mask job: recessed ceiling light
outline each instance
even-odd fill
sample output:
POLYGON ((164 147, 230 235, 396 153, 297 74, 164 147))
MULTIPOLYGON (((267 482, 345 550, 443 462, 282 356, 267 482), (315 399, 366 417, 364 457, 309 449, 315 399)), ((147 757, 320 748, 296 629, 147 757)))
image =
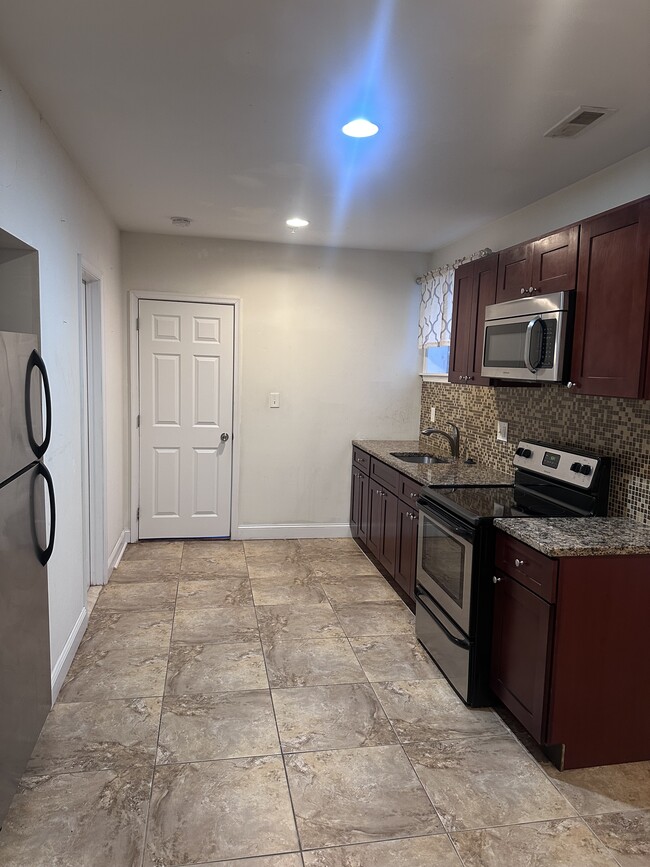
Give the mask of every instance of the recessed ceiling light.
POLYGON ((362 138, 373 136, 378 132, 379 128, 377 125, 366 119, 362 118, 357 118, 344 125, 342 128, 342 132, 349 137, 362 138))
POLYGON ((294 217, 286 220, 286 225, 292 228, 300 228, 305 227, 309 225, 309 221, 299 217, 294 217))
POLYGON ((180 228, 188 228, 192 222, 191 218, 179 216, 174 216, 170 218, 170 219, 173 226, 180 228))

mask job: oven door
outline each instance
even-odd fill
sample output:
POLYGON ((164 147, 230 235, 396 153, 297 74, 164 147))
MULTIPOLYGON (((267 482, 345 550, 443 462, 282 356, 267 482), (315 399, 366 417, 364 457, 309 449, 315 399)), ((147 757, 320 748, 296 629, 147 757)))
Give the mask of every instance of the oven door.
POLYGON ((468 635, 470 630, 470 606, 472 585, 473 545, 474 534, 472 530, 457 525, 452 516, 443 517, 428 510, 420 500, 419 535, 418 542, 417 581, 450 618, 468 635))
POLYGON ((553 312, 519 316, 503 319, 486 320, 484 327, 484 350, 481 375, 491 378, 549 382, 561 381, 564 373, 564 352, 567 312, 559 310, 553 312))

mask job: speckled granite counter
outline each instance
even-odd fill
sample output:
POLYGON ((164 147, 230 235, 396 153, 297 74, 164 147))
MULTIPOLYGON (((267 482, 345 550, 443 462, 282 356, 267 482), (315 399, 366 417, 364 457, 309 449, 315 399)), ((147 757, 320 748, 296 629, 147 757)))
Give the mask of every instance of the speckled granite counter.
MULTIPOLYGON (((439 464, 416 464, 406 462, 392 456, 390 452, 421 452, 419 441, 391 441, 353 440, 353 445, 361 449, 419 483, 425 485, 433 485, 441 487, 481 485, 481 486, 500 485, 509 485, 513 483, 513 477, 500 471, 478 464, 469 465, 455 459, 439 464)), ((445 458, 445 453, 432 453, 445 458)))
POLYGON ((497 518, 494 522, 495 526, 522 542, 550 557, 575 557, 650 554, 650 527, 625 518, 497 518))

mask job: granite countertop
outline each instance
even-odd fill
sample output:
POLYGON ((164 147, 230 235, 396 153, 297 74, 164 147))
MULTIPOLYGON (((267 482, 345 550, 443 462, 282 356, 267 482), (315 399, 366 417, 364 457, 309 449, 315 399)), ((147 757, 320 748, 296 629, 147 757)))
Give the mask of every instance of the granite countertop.
MULTIPOLYGON (((465 464, 462 460, 450 459, 448 463, 432 464, 417 464, 406 462, 392 456, 390 452, 422 452, 419 441, 393 441, 353 440, 353 445, 361 449, 407 476, 414 481, 423 485, 442 487, 484 485, 513 485, 513 476, 478 464, 465 464)), ((444 452, 437 455, 444 458, 448 457, 444 452)))
POLYGON ((627 518, 609 517, 567 518, 497 518, 494 522, 495 526, 522 542, 550 557, 575 557, 650 554, 650 525, 644 525, 627 518))

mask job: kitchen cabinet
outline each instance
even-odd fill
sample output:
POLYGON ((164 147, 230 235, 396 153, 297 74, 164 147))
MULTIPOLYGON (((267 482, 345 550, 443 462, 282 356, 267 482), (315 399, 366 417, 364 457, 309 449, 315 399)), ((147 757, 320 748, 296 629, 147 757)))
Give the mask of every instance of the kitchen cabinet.
POLYGON ((551 558, 497 530, 494 579, 494 604, 490 688, 561 768, 575 768, 646 760, 650 759, 650 693, 642 686, 650 681, 650 658, 647 651, 647 612, 650 608, 650 555, 632 555, 551 558))
POLYGON ((649 275, 650 247, 650 200, 646 199, 582 222, 578 274, 573 351, 569 387, 578 393, 605 396, 632 397, 650 397, 650 359, 648 351, 649 275))
POLYGON ((515 246, 500 252, 496 294, 496 302, 515 300, 528 295, 574 290, 576 286, 579 230, 579 225, 574 225, 538 239, 515 246))
POLYGON ((499 255, 494 254, 484 258, 462 264, 456 271, 454 283, 454 300, 452 318, 452 335, 451 339, 449 381, 477 385, 489 385, 489 380, 481 376, 484 336, 483 331, 485 307, 495 302, 499 255))
POLYGON ((398 586, 409 602, 414 605, 414 599, 419 513, 416 505, 422 485, 354 446, 351 479, 350 526, 352 535, 365 552, 369 554, 383 574, 398 586))

